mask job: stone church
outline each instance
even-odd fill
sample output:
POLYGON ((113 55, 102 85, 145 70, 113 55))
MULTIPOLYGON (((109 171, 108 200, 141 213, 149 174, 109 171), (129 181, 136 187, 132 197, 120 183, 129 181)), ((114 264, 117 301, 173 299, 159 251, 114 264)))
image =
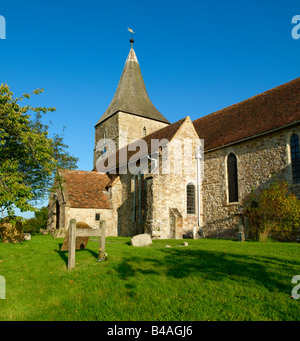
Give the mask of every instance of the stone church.
POLYGON ((99 228, 99 220, 105 220, 108 236, 132 236, 142 233, 148 233, 153 238, 198 238, 203 237, 226 238, 236 238, 240 231, 239 214, 243 200, 253 189, 266 187, 275 177, 288 181, 296 194, 300 196, 300 152, 299 147, 300 125, 300 77, 294 80, 246 100, 192 121, 189 116, 171 124, 155 107, 148 96, 137 57, 132 45, 117 88, 110 104, 95 126, 95 143, 93 167, 91 171, 69 170, 61 170, 59 174, 62 180, 62 186, 55 186, 56 190, 50 197, 48 208, 48 228, 52 231, 67 231, 70 219, 86 223, 93 228, 99 228), (173 166, 177 157, 177 165, 184 161, 178 155, 186 141, 189 141, 189 154, 188 172, 178 172, 173 166), (169 170, 164 172, 162 159, 166 148, 169 170), (141 142, 149 148, 138 153, 141 142), (160 141, 156 147, 152 149, 152 141, 160 141), (112 166, 108 165, 110 156, 114 162, 112 166), (134 172, 129 170, 131 164, 135 164, 134 172), (199 142, 202 149, 200 153, 199 142))

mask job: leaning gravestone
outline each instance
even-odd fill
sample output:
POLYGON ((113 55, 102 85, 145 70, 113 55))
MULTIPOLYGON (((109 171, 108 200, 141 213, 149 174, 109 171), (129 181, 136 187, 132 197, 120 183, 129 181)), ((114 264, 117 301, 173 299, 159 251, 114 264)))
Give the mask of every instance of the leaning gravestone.
POLYGON ((141 234, 134 236, 131 240, 131 245, 134 246, 138 247, 147 246, 152 244, 152 240, 150 235, 148 234, 141 234))
MULTIPOLYGON (((84 249, 88 243, 89 237, 77 237, 76 240, 76 250, 84 249)), ((61 251, 68 251, 69 237, 69 233, 66 233, 66 237, 65 238, 62 246, 60 250, 61 251)), ((92 228, 87 224, 82 222, 78 222, 77 224, 76 222, 76 228, 92 228)))
POLYGON ((55 230, 53 234, 53 237, 56 238, 65 238, 66 236, 66 230, 62 228, 58 228, 60 229, 55 230))

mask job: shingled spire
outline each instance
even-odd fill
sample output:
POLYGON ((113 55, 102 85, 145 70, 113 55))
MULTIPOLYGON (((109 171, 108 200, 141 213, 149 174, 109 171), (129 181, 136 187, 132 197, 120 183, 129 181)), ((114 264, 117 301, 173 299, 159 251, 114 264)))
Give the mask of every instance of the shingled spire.
POLYGON ((96 126, 115 114, 120 111, 127 113, 136 115, 147 118, 166 123, 170 123, 154 106, 149 97, 147 92, 136 55, 134 49, 131 47, 130 51, 128 56, 115 94, 109 106, 96 125, 96 126))

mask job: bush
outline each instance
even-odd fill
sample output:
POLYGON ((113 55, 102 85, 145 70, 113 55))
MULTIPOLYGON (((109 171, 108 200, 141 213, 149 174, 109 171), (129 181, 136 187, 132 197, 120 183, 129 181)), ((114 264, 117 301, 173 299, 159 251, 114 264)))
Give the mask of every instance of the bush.
POLYGON ((252 191, 251 193, 244 202, 244 215, 249 219, 249 238, 251 239, 265 241, 270 236, 275 239, 281 241, 295 241, 300 225, 300 202, 295 195, 290 192, 287 183, 282 181, 276 181, 267 188, 258 192, 252 191))
POLYGON ((27 220, 26 221, 23 225, 23 232, 25 233, 29 233, 33 235, 39 233, 39 230, 42 229, 46 229, 47 225, 48 211, 47 207, 42 207, 41 209, 35 212, 35 217, 27 220))
POLYGON ((14 216, 7 216, 7 217, 0 219, 0 236, 3 243, 18 243, 22 241, 23 239, 23 234, 22 217, 14 216))

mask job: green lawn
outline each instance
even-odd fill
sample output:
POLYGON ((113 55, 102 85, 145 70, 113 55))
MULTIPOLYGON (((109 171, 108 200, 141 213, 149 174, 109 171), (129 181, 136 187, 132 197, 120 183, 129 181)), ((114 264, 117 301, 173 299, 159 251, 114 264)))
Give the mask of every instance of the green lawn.
POLYGON ((66 270, 68 253, 58 251, 64 239, 55 239, 50 236, 36 235, 29 241, 18 244, 0 244, 0 274, 6 278, 6 300, 0 300, 0 320, 100 320, 151 321, 260 320, 300 320, 300 300, 291 299, 291 290, 296 284, 290 283, 293 276, 300 275, 300 244, 272 242, 265 243, 210 239, 188 240, 189 246, 185 247, 180 246, 182 240, 154 240, 152 246, 140 248, 130 246, 130 238, 112 237, 107 238, 106 250, 108 254, 108 261, 97 262, 98 242, 90 240, 85 250, 76 251, 76 268, 70 271, 66 270), (166 243, 173 247, 166 248, 166 243))

